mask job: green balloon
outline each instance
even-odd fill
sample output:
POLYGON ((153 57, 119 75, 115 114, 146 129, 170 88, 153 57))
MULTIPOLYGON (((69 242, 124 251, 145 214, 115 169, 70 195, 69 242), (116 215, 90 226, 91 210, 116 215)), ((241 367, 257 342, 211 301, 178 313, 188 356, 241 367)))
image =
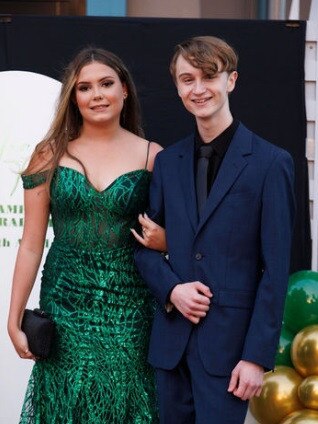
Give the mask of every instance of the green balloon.
POLYGON ((284 325, 292 332, 296 333, 310 325, 318 324, 318 272, 309 270, 307 271, 300 271, 295 273, 290 276, 285 304, 284 317, 284 325))
POLYGON ((294 334, 286 328, 283 326, 282 328, 276 355, 275 365, 284 365, 289 367, 294 368, 291 358, 290 353, 291 345, 294 338, 294 334))

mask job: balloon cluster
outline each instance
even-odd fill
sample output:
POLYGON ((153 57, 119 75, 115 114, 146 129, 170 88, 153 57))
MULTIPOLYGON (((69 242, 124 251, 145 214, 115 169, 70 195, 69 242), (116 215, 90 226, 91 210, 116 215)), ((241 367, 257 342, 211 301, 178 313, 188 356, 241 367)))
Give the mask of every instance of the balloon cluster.
POLYGON ((275 371, 266 373, 264 379, 264 384, 261 396, 250 401, 250 410, 255 419, 262 424, 318 424, 318 272, 312 271, 300 271, 290 275, 285 307, 283 325, 280 337, 276 360, 275 371))

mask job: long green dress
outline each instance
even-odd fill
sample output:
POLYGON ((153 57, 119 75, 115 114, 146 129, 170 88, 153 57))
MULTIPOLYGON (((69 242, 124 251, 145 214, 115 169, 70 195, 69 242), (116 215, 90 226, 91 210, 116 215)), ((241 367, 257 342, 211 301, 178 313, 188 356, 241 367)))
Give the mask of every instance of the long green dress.
MULTIPOLYGON (((48 359, 36 361, 29 382, 19 424, 142 424, 157 423, 153 373, 146 361, 148 340, 153 311, 153 302, 147 288, 138 274, 134 264, 133 255, 134 240, 129 228, 136 227, 138 213, 145 210, 147 204, 150 174, 145 168, 123 174, 101 192, 97 191, 83 174, 71 168, 59 166, 55 171, 51 184, 51 214, 55 238, 49 250, 43 270, 40 295, 40 307, 54 318, 57 330, 52 353, 48 359)), ((44 182, 47 174, 44 172, 23 177, 24 189, 30 189, 44 182)))

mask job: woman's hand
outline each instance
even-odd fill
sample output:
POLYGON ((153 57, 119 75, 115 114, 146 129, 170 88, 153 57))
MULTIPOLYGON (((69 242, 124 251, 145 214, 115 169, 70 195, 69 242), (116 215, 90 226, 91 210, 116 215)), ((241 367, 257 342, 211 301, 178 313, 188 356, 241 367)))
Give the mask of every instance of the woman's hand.
POLYGON ((138 219, 142 229, 142 236, 137 233, 135 229, 131 229, 131 231, 137 240, 143 245, 148 248, 162 252, 167 252, 167 247, 165 229, 157 224, 148 217, 146 213, 142 214, 139 214, 138 219))
POLYGON ((27 339, 25 333, 21 330, 17 328, 18 329, 10 330, 9 333, 10 337, 14 347, 18 355, 23 359, 29 359, 36 360, 37 358, 33 355, 29 349, 27 339))

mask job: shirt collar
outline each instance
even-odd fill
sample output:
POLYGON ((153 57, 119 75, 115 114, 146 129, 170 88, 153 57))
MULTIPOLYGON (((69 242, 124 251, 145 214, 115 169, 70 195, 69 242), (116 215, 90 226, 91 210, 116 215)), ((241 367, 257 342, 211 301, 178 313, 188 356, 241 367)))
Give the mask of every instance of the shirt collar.
POLYGON ((216 138, 212 140, 208 143, 204 143, 202 140, 197 128, 195 132, 195 149, 196 153, 201 145, 213 143, 213 149, 220 158, 224 156, 235 133, 239 124, 238 120, 234 119, 232 123, 220 134, 216 138))

